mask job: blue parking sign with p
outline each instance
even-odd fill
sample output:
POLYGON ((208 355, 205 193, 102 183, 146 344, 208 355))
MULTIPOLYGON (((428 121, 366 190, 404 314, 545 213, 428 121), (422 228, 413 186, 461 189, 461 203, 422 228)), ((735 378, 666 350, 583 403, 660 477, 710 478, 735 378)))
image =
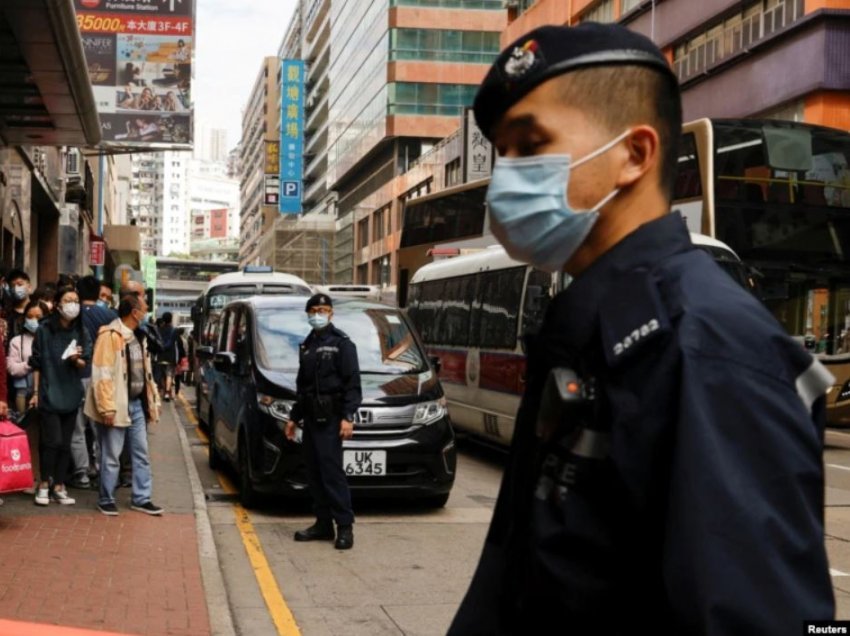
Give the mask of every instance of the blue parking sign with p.
POLYGON ((305 86, 304 82, 305 68, 304 61, 296 59, 283 59, 281 76, 280 182, 279 212, 286 214, 298 214, 302 212, 303 159, 304 97, 305 86))

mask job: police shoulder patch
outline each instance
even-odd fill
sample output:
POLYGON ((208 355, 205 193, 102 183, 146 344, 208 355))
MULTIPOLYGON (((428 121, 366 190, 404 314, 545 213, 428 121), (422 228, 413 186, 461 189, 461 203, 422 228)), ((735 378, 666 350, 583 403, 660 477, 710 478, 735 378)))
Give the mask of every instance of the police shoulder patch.
POLYGON ((647 346, 658 337, 670 332, 670 320, 653 277, 647 270, 626 274, 609 290, 600 306, 599 315, 601 336, 607 362, 613 368, 628 359, 647 346))

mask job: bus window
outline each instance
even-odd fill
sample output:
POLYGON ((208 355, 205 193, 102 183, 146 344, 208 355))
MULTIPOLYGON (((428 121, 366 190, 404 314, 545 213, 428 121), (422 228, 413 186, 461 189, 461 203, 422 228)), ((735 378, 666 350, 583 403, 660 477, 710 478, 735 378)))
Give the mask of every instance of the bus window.
POLYGON ((443 344, 462 346, 467 346, 469 337, 469 329, 472 303, 475 291, 475 277, 471 275, 447 279, 444 291, 443 302, 442 323, 437 326, 437 331, 444 340, 443 344))
POLYGON ((517 341, 517 321, 526 267, 516 267, 508 269, 482 273, 478 287, 477 301, 473 308, 472 317, 473 336, 471 340, 476 346, 500 349, 515 349, 517 341))

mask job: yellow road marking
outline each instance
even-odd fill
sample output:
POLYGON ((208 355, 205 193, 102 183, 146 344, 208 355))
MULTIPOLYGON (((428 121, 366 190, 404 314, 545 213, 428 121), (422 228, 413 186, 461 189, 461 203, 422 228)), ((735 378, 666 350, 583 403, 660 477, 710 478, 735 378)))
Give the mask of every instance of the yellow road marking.
POLYGON ((300 636, 301 633, 289 608, 286 603, 266 558, 259 540, 246 510, 237 503, 234 508, 237 524, 247 553, 262 594, 278 633, 283 636, 300 636))
MULTIPOLYGON (((279 635, 284 636, 300 636, 301 633, 274 577, 248 513, 238 502, 234 507, 236 523, 263 597, 279 635)), ((210 438, 200 429, 198 421, 189 404, 181 394, 177 396, 189 421, 196 426, 196 435, 208 444, 210 438)), ((216 470, 217 479, 226 494, 237 494, 238 490, 227 476, 216 470)))

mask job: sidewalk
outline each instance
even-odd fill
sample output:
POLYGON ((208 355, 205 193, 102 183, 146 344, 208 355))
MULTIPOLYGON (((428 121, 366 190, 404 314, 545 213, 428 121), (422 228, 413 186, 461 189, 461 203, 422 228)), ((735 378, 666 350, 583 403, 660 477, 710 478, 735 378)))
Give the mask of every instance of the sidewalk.
POLYGON ((68 489, 77 502, 74 506, 35 507, 32 496, 17 494, 4 495, 5 504, 0 509, 0 618, 142 635, 206 636, 212 633, 202 577, 193 493, 181 438, 180 423, 171 404, 164 404, 162 420, 150 430, 149 441, 154 479, 153 501, 166 509, 162 517, 149 516, 129 509, 130 489, 118 489, 119 517, 106 517, 96 510, 97 491, 68 489))

